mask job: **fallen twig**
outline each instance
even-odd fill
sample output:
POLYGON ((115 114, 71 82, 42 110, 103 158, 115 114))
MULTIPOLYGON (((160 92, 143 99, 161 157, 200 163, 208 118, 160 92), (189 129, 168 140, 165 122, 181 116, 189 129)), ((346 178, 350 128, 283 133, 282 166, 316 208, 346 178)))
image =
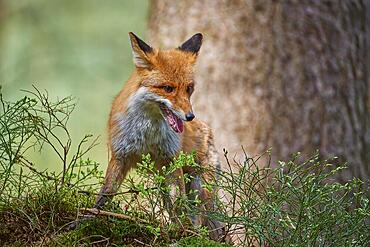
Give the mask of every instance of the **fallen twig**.
POLYGON ((80 190, 79 189, 78 193, 89 195, 96 195, 109 196, 113 196, 127 194, 137 194, 140 192, 137 190, 130 190, 122 192, 110 193, 95 193, 90 191, 80 190))
POLYGON ((83 208, 82 211, 90 213, 95 215, 110 216, 117 218, 131 221, 136 222, 144 223, 145 224, 150 224, 147 221, 139 218, 134 218, 130 216, 122 214, 106 211, 100 210, 96 208, 83 208))
POLYGON ((152 246, 150 245, 149 245, 143 242, 136 239, 133 239, 134 241, 144 246, 152 246))

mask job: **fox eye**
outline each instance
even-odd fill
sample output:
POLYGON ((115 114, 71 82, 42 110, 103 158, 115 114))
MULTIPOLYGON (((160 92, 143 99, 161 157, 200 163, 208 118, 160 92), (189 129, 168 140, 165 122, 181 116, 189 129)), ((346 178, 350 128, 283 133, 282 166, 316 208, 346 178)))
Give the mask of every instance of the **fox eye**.
POLYGON ((162 87, 167 93, 171 93, 176 89, 174 87, 170 86, 164 86, 162 87))
POLYGON ((194 86, 188 86, 187 91, 190 96, 192 94, 194 90, 194 86))

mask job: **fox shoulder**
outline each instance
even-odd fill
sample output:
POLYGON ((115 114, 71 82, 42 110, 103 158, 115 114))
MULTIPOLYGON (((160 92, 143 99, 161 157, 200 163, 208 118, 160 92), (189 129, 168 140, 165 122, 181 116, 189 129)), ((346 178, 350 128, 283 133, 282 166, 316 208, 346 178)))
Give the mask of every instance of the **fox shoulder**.
POLYGON ((185 124, 185 128, 182 145, 183 151, 189 153, 196 151, 198 157, 202 157, 206 155, 211 145, 215 145, 214 144, 213 136, 211 128, 207 124, 202 121, 198 119, 194 119, 194 120, 185 124))

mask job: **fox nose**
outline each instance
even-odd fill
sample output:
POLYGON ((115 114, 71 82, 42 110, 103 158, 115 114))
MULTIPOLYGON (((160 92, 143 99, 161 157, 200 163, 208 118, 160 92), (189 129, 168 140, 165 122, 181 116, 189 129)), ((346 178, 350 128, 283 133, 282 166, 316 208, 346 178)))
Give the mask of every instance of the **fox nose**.
POLYGON ((185 118, 186 116, 186 121, 192 121, 195 117, 195 116, 192 112, 188 112, 187 114, 186 112, 185 118))

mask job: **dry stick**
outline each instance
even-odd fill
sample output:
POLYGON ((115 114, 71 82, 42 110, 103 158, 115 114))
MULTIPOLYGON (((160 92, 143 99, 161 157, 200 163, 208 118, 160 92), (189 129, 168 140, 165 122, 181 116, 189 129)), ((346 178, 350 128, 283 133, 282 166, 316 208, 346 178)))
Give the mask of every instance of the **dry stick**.
POLYGON ((33 167, 35 165, 30 161, 25 158, 26 157, 20 156, 18 157, 21 162, 23 162, 20 164, 26 167, 33 172, 36 173, 41 176, 49 180, 53 180, 54 181, 58 180, 57 178, 47 175, 42 172, 39 171, 33 167))
POLYGON ((93 245, 93 246, 99 243, 106 242, 107 242, 107 245, 106 246, 110 245, 109 244, 109 238, 108 237, 104 237, 102 236, 103 239, 92 242, 91 245, 93 245))
POLYGON ((196 232, 192 231, 188 229, 184 229, 184 231, 193 235, 200 237, 202 237, 202 235, 196 232))
POLYGON ((127 194, 137 194, 140 192, 136 190, 128 190, 123 192, 109 193, 96 193, 84 190, 79 190, 78 193, 80 193, 88 195, 98 195, 109 196, 113 196, 127 194))
POLYGON ((134 241, 144 246, 152 246, 150 245, 149 245, 143 242, 136 239, 133 239, 134 241))
MULTIPOLYGON (((147 221, 139 218, 135 218, 122 214, 115 213, 107 211, 100 210, 96 208, 82 208, 81 210, 95 215, 110 216, 120 219, 122 219, 132 221, 138 221, 145 224, 150 224, 147 221)), ((200 234, 190 230, 186 229, 185 228, 185 232, 187 232, 197 236, 201 236, 200 234)))
POLYGON ((80 210, 96 215, 111 216, 120 219, 128 220, 131 221, 136 222, 138 221, 145 224, 150 224, 147 221, 139 218, 134 218, 127 215, 116 213, 111 212, 107 211, 100 210, 96 208, 84 208, 80 210))

